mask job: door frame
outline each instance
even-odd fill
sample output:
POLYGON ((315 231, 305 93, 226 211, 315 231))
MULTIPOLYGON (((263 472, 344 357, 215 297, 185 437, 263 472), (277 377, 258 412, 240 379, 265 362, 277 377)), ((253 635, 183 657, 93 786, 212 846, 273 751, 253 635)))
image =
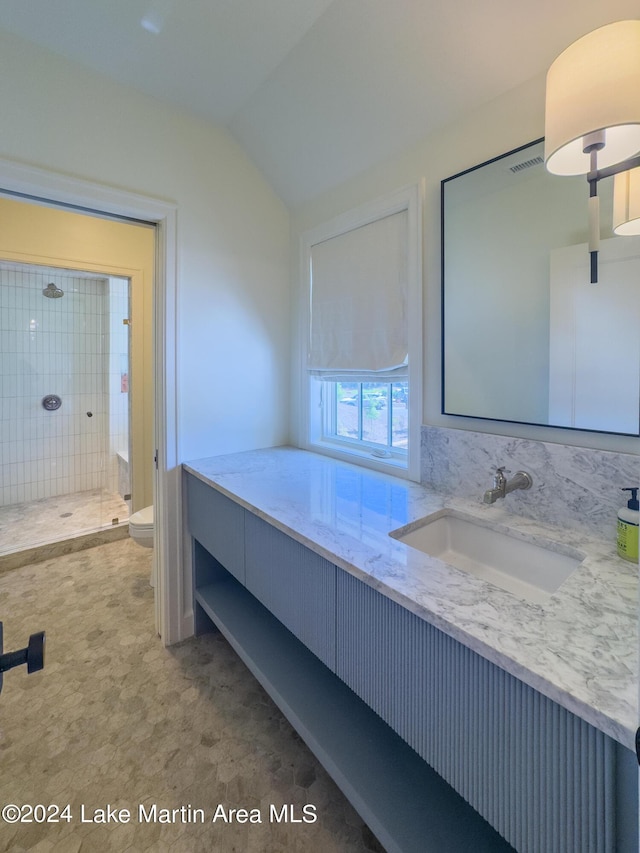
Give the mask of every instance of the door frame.
POLYGON ((177 204, 71 177, 47 170, 0 158, 0 194, 45 206, 62 206, 88 215, 104 214, 150 222, 156 226, 155 267, 153 286, 153 329, 154 425, 156 456, 156 475, 154 479, 154 512, 155 524, 154 547, 155 601, 156 627, 165 645, 171 645, 185 637, 182 568, 181 480, 178 460, 177 373, 177 204))

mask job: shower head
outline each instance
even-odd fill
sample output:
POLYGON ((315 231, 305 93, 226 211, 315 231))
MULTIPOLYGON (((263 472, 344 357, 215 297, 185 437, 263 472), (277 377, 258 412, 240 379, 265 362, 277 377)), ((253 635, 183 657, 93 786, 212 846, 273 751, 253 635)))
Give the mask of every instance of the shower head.
POLYGON ((52 282, 47 285, 43 290, 44 296, 48 298, 59 298, 64 295, 64 291, 58 287, 52 282))

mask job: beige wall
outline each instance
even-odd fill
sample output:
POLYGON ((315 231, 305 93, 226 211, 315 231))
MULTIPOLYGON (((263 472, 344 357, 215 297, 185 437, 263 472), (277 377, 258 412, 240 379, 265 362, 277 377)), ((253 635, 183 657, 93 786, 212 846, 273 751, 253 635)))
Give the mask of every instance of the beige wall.
POLYGON ((152 470, 154 449, 152 375, 152 291, 155 245, 154 229, 150 227, 107 220, 0 197, 0 259, 122 276, 130 279, 132 316, 131 355, 131 398, 132 420, 131 424, 133 511, 153 503, 152 470))
POLYGON ((178 350, 177 371, 179 461, 285 442, 288 436, 289 362, 289 218, 287 210, 228 133, 15 38, 0 35, 0 112, 3 117, 0 156, 76 177, 177 203, 178 350))
MULTIPOLYGON (((423 240, 423 312, 424 356, 423 423, 428 424, 525 437, 570 444, 633 452, 638 439, 504 423, 440 415, 441 361, 440 300, 440 184, 441 180, 544 135, 544 107, 545 79, 543 74, 509 92, 424 139, 420 143, 401 155, 388 160, 306 204, 292 212, 292 274, 298 290, 300 281, 298 245, 300 234, 343 212, 404 186, 424 181, 425 192, 423 240)), ((294 388, 299 386, 295 363, 299 359, 294 341, 294 388)), ((295 430, 297 403, 294 399, 291 428, 295 430)), ((585 218, 588 192, 585 180, 585 218)), ((493 335, 497 331, 491 327, 485 333, 493 335)))

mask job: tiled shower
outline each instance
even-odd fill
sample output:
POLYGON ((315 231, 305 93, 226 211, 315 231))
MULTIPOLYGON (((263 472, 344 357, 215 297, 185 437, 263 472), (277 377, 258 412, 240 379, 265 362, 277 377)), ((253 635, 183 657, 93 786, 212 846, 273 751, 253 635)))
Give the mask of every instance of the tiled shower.
POLYGON ((129 419, 129 328, 124 322, 128 316, 129 279, 4 262, 0 264, 0 553, 122 523, 129 515, 128 451, 129 419))

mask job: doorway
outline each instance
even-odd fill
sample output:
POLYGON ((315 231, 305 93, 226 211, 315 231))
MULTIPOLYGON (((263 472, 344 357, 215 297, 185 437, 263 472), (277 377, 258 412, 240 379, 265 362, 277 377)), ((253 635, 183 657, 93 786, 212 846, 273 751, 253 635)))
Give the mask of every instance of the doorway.
MULTIPOLYGON (((143 392, 150 401, 150 422, 144 432, 152 438, 152 457, 156 474, 152 481, 150 499, 154 506, 155 528, 154 560, 156 581, 155 596, 157 629, 165 645, 170 645, 192 634, 192 613, 182 578, 185 559, 180 518, 181 472, 178 460, 178 418, 176 385, 177 317, 177 204, 0 158, 0 198, 19 198, 31 201, 32 210, 62 207, 101 217, 115 217, 121 221, 151 226, 154 291, 149 280, 146 340, 150 354, 150 379, 143 392)), ((7 230, 0 230, 0 256, 4 255, 5 240, 13 229, 10 221, 7 230)), ((132 291, 136 292, 131 270, 111 270, 111 272, 132 277, 132 291)), ((137 359, 132 352, 132 373, 137 359)), ((141 274, 138 267, 132 274, 141 274)))
POLYGON ((151 223, 123 221, 7 198, 0 199, 0 448, 0 568, 14 568, 23 559, 34 560, 127 534, 126 524, 130 513, 153 503, 153 455, 152 284, 154 272, 155 228, 151 223), (53 550, 41 546, 62 543, 53 550))

